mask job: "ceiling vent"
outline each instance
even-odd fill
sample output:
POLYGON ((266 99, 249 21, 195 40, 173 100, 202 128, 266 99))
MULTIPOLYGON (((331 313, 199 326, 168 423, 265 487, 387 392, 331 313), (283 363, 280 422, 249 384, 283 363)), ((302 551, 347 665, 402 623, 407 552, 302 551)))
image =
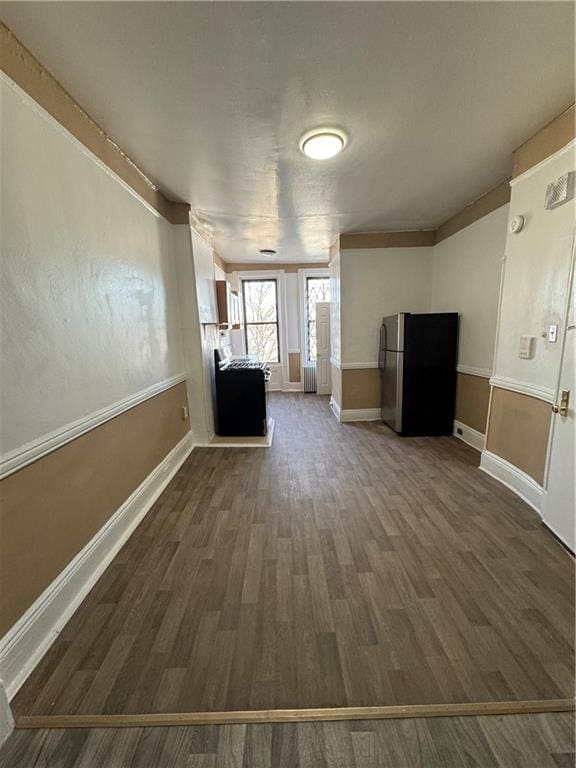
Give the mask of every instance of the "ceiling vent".
POLYGON ((573 199, 574 195, 576 171, 572 171, 561 176, 555 181, 549 184, 546 190, 545 201, 545 209, 550 210, 558 207, 573 199))

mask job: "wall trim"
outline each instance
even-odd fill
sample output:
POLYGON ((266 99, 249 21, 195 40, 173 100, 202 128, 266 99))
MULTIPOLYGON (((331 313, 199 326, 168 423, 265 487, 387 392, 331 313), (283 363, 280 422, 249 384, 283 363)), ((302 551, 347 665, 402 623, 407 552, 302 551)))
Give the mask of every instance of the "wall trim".
POLYGON ((481 452, 484 448, 485 440, 485 434, 482 433, 459 421, 455 420, 454 425, 453 435, 475 449, 481 452), (456 433, 459 428, 462 432, 462 434, 456 433))
POLYGON ((360 362, 344 363, 340 363, 340 370, 351 370, 372 369, 376 369, 380 366, 376 360, 376 362, 372 361, 373 362, 360 362))
POLYGON ((329 405, 334 414, 336 418, 340 423, 341 420, 341 409, 339 405, 332 395, 331 397, 329 405))
POLYGON ((287 381, 282 384, 281 391, 284 392, 303 392, 303 382, 291 382, 287 381))
POLYGON ((556 394, 555 390, 547 387, 543 387, 509 377, 492 376, 489 381, 490 386, 523 394, 542 400, 554 405, 556 394))
POLYGON ((0 22, 0 68, 5 74, 2 79, 32 102, 47 117, 58 125, 60 129, 81 146, 85 152, 95 159, 149 208, 173 224, 189 222, 190 204, 170 201, 119 146, 92 118, 20 41, 4 23, 0 22))
POLYGON ((435 244, 436 229, 425 229, 423 230, 415 230, 345 233, 340 233, 340 251, 346 250, 415 247, 427 247, 435 244))
POLYGON ((492 369, 476 367, 458 363, 457 368, 457 372, 460 373, 489 379, 492 375, 492 369))
POLYGON ((507 487, 540 514, 545 490, 528 475, 509 462, 487 450, 483 450, 481 456, 480 469, 507 487))
POLYGON ((111 405, 86 415, 9 452, 0 457, 0 479, 6 477, 49 453, 62 447, 73 440, 137 405, 186 380, 186 374, 181 373, 150 386, 111 405))
POLYGON ((10 705, 3 681, 0 679, 0 747, 2 746, 11 734, 14 729, 15 724, 10 705))
POLYGON ((503 206, 509 203, 511 194, 509 177, 483 194, 438 226, 435 235, 435 245, 468 227, 503 206))
POLYGON ((380 408, 370 408, 368 409, 349 409, 340 411, 340 421, 343 422, 370 421, 381 421, 381 412, 380 408))
POLYGON ((330 359, 330 364, 334 367, 340 370, 341 370, 341 361, 336 358, 332 357, 330 359))
POLYGON ((552 162, 570 150, 576 148, 576 138, 570 141, 569 143, 529 168, 525 171, 512 179, 511 178, 510 185, 513 186, 522 181, 539 172, 543 168, 551 162, 552 162))
POLYGON ((294 349, 289 349, 287 350, 288 354, 300 354, 300 349, 296 349, 296 348, 294 349))
POLYGON ((142 520, 194 448, 192 435, 190 431, 167 455, 116 511, 90 541, 73 559, 0 641, 0 677, 4 682, 9 700, 13 697, 55 640, 71 616, 142 520))
POLYGON ((575 139, 575 106, 574 102, 561 113, 557 115, 532 136, 513 151, 513 177, 518 178, 556 153, 575 139))

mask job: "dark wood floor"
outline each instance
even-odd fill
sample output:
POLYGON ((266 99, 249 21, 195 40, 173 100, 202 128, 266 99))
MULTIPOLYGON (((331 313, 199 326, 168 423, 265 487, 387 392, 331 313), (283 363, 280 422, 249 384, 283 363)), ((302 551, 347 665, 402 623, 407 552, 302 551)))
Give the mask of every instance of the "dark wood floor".
POLYGON ((271 398, 276 427, 272 449, 196 449, 66 627, 13 703, 16 714, 128 713, 344 706, 568 698, 573 695, 573 560, 541 525, 538 516, 513 494, 478 470, 478 454, 454 438, 400 439, 379 423, 338 424, 330 412, 326 398, 302 395, 278 395, 271 398))
POLYGON ((247 725, 130 729, 16 731, 0 752, 2 768, 384 768, 574 768, 574 723, 571 715, 548 715, 448 718, 420 720, 247 725))

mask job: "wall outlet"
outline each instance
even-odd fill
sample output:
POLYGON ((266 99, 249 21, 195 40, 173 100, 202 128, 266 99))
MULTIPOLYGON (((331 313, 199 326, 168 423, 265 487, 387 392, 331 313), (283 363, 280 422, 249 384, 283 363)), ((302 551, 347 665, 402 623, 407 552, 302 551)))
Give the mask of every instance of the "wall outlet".
POLYGON ((458 427, 456 430, 457 434, 459 435, 463 435, 463 431, 462 428, 458 427))
POLYGON ((188 420, 188 407, 186 406, 182 406, 181 409, 182 420, 184 421, 188 420))

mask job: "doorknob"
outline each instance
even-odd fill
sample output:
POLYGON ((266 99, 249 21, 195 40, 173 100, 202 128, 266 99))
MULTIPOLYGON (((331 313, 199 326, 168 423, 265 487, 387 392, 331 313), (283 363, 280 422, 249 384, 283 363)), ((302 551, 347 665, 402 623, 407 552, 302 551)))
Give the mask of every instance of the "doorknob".
POLYGON ((561 417, 565 417, 568 415, 568 411, 570 395, 570 390, 562 390, 560 394, 560 404, 555 404, 552 408, 553 413, 559 413, 561 417))

